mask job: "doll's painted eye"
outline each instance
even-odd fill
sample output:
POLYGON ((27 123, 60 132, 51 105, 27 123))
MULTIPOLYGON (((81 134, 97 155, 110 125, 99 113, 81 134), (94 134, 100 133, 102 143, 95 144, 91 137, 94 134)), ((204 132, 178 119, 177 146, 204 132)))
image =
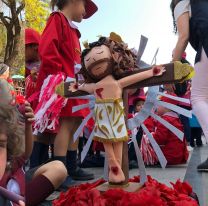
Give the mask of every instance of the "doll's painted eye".
POLYGON ((89 58, 84 61, 88 61, 92 58, 89 58))
POLYGON ((105 52, 103 51, 99 52, 95 54, 101 54, 105 52))

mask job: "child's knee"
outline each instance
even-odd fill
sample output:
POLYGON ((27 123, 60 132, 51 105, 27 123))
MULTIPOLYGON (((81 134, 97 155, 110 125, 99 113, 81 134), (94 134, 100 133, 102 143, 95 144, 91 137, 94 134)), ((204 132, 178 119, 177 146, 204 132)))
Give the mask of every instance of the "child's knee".
POLYGON ((59 174, 60 179, 66 180, 65 179, 67 176, 68 175, 67 170, 64 164, 60 161, 53 161, 53 165, 52 169, 54 170, 54 173, 59 174))

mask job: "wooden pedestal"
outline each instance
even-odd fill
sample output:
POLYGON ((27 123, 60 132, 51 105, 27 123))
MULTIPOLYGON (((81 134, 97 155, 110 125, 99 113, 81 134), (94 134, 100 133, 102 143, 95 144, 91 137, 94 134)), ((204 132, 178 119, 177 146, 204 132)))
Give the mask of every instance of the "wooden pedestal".
POLYGON ((136 192, 140 190, 142 186, 142 185, 138 183, 130 182, 124 185, 112 185, 107 182, 103 184, 98 186, 98 187, 95 188, 101 192, 105 192, 110 189, 122 189, 127 192, 136 192))

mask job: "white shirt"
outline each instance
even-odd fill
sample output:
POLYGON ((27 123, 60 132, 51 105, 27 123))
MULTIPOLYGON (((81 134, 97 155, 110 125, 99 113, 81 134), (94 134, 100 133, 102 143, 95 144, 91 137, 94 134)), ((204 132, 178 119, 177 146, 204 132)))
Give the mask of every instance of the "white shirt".
POLYGON ((189 12, 189 16, 191 17, 191 9, 190 0, 183 0, 179 2, 176 6, 174 10, 174 15, 176 22, 180 16, 186 12, 189 12))
POLYGON ((7 184, 7 190, 13 193, 20 195, 20 187, 17 181, 13 179, 10 179, 8 183, 7 184))

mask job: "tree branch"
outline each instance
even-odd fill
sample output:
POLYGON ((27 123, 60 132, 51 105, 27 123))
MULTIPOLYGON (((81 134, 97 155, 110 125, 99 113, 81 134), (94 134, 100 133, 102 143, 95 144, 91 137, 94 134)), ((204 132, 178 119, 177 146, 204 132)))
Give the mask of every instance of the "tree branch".
POLYGON ((10 20, 11 22, 12 18, 11 17, 5 16, 4 17, 4 18, 10 20))
POLYGON ((8 6, 6 7, 10 7, 9 3, 7 1, 3 0, 1 1, 6 5, 8 6))
POLYGON ((16 13, 17 13, 18 16, 22 10, 23 10, 25 6, 25 2, 23 0, 20 5, 17 9, 16 13))
POLYGON ((3 13, 4 12, 0 12, 0 19, 5 26, 8 27, 9 25, 9 24, 6 19, 3 13))

